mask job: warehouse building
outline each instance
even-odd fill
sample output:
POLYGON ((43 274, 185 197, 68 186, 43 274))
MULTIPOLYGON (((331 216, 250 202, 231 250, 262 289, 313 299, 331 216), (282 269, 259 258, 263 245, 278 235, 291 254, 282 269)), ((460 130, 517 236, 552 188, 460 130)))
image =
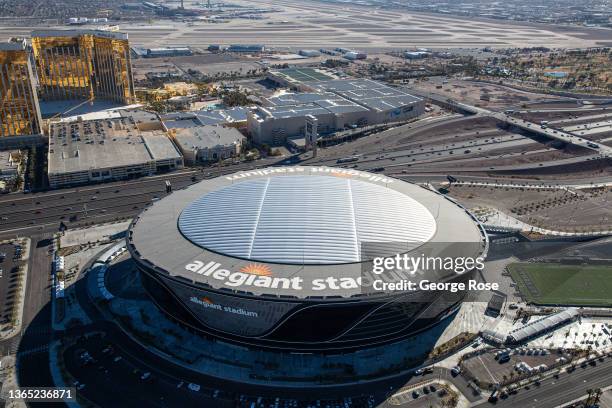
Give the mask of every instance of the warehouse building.
POLYGON ((262 100, 265 106, 259 107, 249 113, 247 120, 248 130, 255 143, 276 145, 285 143, 288 138, 293 138, 297 136, 303 136, 307 115, 314 115, 318 120, 318 133, 324 135, 357 124, 363 125, 368 123, 370 113, 367 108, 332 93, 325 92, 323 93, 291 93, 269 98, 262 100))
POLYGON ((112 180, 129 179, 177 169, 183 167, 183 158, 172 142, 162 130, 141 130, 136 119, 130 116, 119 118, 70 122, 57 122, 50 125, 48 159, 48 174, 50 187, 57 188, 74 185, 112 180))
POLYGON ((303 84, 307 82, 318 81, 322 81, 335 79, 338 78, 329 72, 319 69, 307 67, 303 68, 291 68, 276 70, 270 70, 267 74, 267 79, 276 85, 282 87, 284 87, 299 91, 305 91, 303 84))
POLYGON ((173 129, 178 129, 203 126, 204 125, 222 125, 240 128, 246 127, 247 121, 247 116, 248 108, 244 107, 233 107, 235 108, 212 110, 203 110, 192 112, 177 112, 161 115, 161 119, 166 130, 173 129))
POLYGON ((194 54, 191 49, 187 47, 164 47, 162 48, 147 48, 144 56, 149 58, 160 57, 169 57, 186 56, 190 56, 194 54))
POLYGON ((249 112, 247 119, 247 129, 255 143, 277 145, 285 143, 289 139, 303 136, 307 114, 315 116, 319 123, 319 133, 323 136, 342 129, 384 123, 401 122, 418 116, 424 113, 424 101, 397 88, 392 88, 384 84, 366 79, 336 79, 334 80, 314 80, 300 83, 298 87, 309 92, 301 93, 290 93, 264 99, 263 105, 249 112))
POLYGON ((205 125, 205 126, 192 127, 181 129, 176 129, 170 133, 183 155, 185 163, 191 165, 198 163, 212 162, 239 156, 246 138, 237 129, 218 126, 205 125))
POLYGON ((40 98, 45 101, 102 99, 125 104, 132 104, 136 101, 132 74, 131 57, 127 33, 98 30, 40 30, 32 32, 32 48, 38 76, 40 98))

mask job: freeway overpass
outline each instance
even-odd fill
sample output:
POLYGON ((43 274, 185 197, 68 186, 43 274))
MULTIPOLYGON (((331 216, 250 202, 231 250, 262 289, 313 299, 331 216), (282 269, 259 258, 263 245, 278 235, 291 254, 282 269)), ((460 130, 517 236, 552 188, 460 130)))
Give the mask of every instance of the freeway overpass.
POLYGON ((428 99, 434 103, 457 112, 483 116, 488 116, 512 126, 517 127, 533 134, 537 134, 545 137, 588 149, 600 154, 602 158, 608 158, 612 157, 612 148, 608 146, 596 143, 583 137, 558 129, 552 129, 547 127, 543 128, 538 124, 520 119, 501 112, 496 112, 486 109, 459 102, 441 95, 429 92, 416 91, 413 89, 409 89, 410 92, 420 97, 428 99))
POLYGON ((522 119, 513 117, 501 112, 489 112, 488 115, 500 121, 512 126, 520 128, 526 131, 570 144, 588 149, 598 153, 603 157, 612 157, 612 148, 608 146, 596 143, 582 137, 577 136, 571 133, 559 129, 545 128, 533 122, 526 121, 522 119))

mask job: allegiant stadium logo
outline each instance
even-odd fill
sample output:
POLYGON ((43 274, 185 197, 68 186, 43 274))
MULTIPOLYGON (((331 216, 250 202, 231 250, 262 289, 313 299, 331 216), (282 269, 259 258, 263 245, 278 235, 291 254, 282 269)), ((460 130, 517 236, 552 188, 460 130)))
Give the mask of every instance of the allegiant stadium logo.
POLYGON ((266 265, 262 264, 252 263, 250 264, 245 266, 240 269, 240 272, 248 273, 249 274, 263 276, 272 276, 272 272, 270 268, 266 265))
POLYGON ((296 276, 290 278, 274 277, 270 268, 266 264, 251 263, 241 268, 238 272, 233 272, 222 268, 220 263, 212 261, 207 263, 197 260, 195 260, 185 266, 185 269, 194 273, 217 280, 230 287, 249 286, 264 288, 301 290, 303 278, 296 276))
POLYGON ((213 302, 207 297, 204 296, 200 297, 195 296, 191 296, 189 300, 192 302, 204 307, 208 309, 212 309, 234 314, 250 317, 259 317, 257 312, 247 310, 241 307, 223 306, 213 302))
POLYGON ((191 302, 196 303, 202 306, 211 307, 215 308, 214 307, 216 306, 214 302, 213 302, 208 298, 204 296, 200 297, 192 296, 190 299, 191 302))
POLYGON ((383 175, 374 174, 357 170, 323 166, 319 167, 307 167, 295 166, 293 167, 280 167, 252 170, 229 175, 225 177, 227 180, 234 181, 250 177, 259 176, 267 176, 273 174, 288 174, 305 173, 326 175, 326 174, 338 177, 357 178, 361 178, 371 182, 377 182, 386 184, 394 182, 394 180, 383 175))

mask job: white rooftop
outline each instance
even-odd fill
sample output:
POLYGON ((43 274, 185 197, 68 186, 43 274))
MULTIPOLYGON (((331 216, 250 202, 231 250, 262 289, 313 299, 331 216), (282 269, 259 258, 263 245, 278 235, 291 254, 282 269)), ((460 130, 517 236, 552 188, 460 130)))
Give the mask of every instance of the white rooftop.
POLYGON ((185 208, 179 218, 179 228, 184 236, 198 246, 225 255, 264 262, 295 264, 337 264, 363 261, 361 247, 363 242, 413 243, 417 246, 430 240, 436 231, 436 222, 433 216, 422 204, 405 194, 384 186, 355 179, 321 175, 304 175, 289 177, 270 177, 238 182, 208 193, 197 199, 185 208))

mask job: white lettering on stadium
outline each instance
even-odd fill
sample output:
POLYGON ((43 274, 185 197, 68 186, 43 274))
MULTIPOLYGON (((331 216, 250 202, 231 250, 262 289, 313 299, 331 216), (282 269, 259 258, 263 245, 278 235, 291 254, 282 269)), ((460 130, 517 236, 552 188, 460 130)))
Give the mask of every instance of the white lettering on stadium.
POLYGON ((208 302, 200 299, 194 296, 190 297, 190 301, 206 308, 245 316, 252 317, 258 317, 258 313, 256 312, 246 310, 242 308, 236 308, 228 306, 222 306, 218 304, 208 302))
POLYGON ((241 272, 234 272, 224 269, 218 269, 222 265, 213 261, 206 263, 196 260, 191 263, 186 265, 185 269, 203 276, 211 277, 216 280, 222 281, 227 286, 233 287, 246 286, 251 286, 276 289, 283 289, 302 290, 303 277, 284 278, 265 276, 241 272))
POLYGON ((279 167, 277 168, 270 168, 259 170, 254 170, 240 173, 229 176, 226 176, 226 179, 232 181, 254 176, 265 176, 271 174, 296 173, 304 172, 309 169, 312 173, 320 173, 341 174, 341 175, 358 177, 366 179, 372 182, 378 182, 386 184, 394 182, 394 180, 390 178, 382 176, 351 169, 336 168, 330 167, 279 167))

